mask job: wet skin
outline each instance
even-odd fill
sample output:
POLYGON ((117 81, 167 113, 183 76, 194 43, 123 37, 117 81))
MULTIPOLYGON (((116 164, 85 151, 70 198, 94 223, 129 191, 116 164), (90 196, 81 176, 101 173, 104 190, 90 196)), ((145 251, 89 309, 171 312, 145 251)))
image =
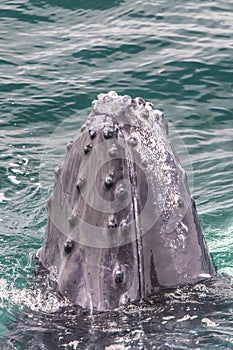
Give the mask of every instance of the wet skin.
POLYGON ((140 98, 133 99, 129 96, 119 96, 114 92, 98 95, 98 100, 93 101, 91 113, 75 139, 68 144, 66 156, 62 164, 54 170, 56 181, 53 194, 48 201, 48 221, 45 240, 37 255, 39 262, 51 272, 56 273, 59 291, 73 303, 86 308, 95 308, 99 310, 108 310, 155 293, 163 289, 194 283, 210 277, 216 273, 208 251, 198 218, 194 200, 191 197, 187 184, 186 175, 169 140, 167 123, 161 111, 153 109, 153 105, 140 98))

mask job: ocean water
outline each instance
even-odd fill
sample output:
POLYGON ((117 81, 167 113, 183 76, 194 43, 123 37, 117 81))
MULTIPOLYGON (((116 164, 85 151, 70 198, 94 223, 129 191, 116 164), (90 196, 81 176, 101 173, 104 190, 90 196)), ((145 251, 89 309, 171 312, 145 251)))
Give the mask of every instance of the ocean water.
POLYGON ((233 4, 231 0, 164 1, 149 1, 33 0, 2 0, 0 6, 1 19, 0 26, 0 214, 0 323, 0 349, 107 349, 233 349, 233 294, 230 278, 217 279, 211 286, 199 285, 190 290, 186 288, 177 290, 172 296, 155 297, 148 305, 131 305, 120 311, 94 315, 73 309, 49 290, 44 291, 34 288, 33 279, 35 266, 34 255, 44 238, 46 222, 45 202, 54 187, 53 167, 59 164, 64 154, 66 142, 73 138, 89 113, 92 100, 100 93, 115 90, 121 94, 129 94, 133 97, 141 96, 163 111, 168 120, 172 138, 183 165, 187 171, 192 192, 195 199, 206 239, 219 273, 233 277, 233 47, 233 4))

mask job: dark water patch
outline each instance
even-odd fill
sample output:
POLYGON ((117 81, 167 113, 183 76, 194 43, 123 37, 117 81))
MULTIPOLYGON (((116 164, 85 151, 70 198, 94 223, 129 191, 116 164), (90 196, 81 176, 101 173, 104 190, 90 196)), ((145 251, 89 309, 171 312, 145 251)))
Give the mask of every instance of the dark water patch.
POLYGON ((35 24, 43 22, 53 22, 53 20, 47 17, 38 15, 37 13, 37 15, 33 12, 32 14, 26 13, 19 9, 13 9, 15 10, 9 9, 1 9, 1 17, 3 21, 8 21, 11 19, 16 19, 17 22, 31 23, 35 23, 35 24))
MULTIPOLYGON (((112 55, 116 54, 125 53, 128 55, 136 54, 144 50, 143 49, 137 45, 127 44, 129 45, 119 45, 121 46, 115 48, 100 46, 94 46, 91 51, 85 49, 73 54, 73 56, 77 58, 81 58, 87 60, 93 59, 93 60, 97 59, 106 58, 105 59, 112 55)), ((120 61, 123 57, 119 57, 120 61)))
POLYGON ((1 88, 0 86, 0 90, 1 92, 5 91, 6 93, 10 93, 16 90, 21 90, 25 88, 29 87, 29 84, 21 84, 9 82, 9 83, 2 84, 1 88))
POLYGON ((60 0, 32 0, 33 5, 40 7, 42 6, 45 7, 49 5, 50 6, 57 7, 61 7, 65 9, 75 10, 75 9, 96 10, 106 10, 120 5, 123 1, 124 0, 115 0, 108 3, 107 2, 102 0, 97 2, 94 2, 90 0, 68 0, 64 1, 60 0))
POLYGON ((4 65, 8 66, 9 65, 16 66, 18 65, 10 61, 4 59, 0 59, 0 66, 4 67, 4 65))

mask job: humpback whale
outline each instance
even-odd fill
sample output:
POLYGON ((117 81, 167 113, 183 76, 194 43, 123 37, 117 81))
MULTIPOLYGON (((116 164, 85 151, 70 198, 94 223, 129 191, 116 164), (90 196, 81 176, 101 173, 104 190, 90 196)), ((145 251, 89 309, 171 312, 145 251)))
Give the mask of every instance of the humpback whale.
POLYGON ((54 169, 55 183, 53 192, 47 203, 48 219, 44 243, 37 253, 38 263, 47 269, 49 274, 55 275, 59 292, 74 304, 82 307, 101 311, 114 309, 120 306, 149 296, 164 290, 187 284, 193 284, 209 278, 215 274, 215 268, 208 250, 198 217, 195 203, 188 188, 187 177, 169 139, 167 122, 162 112, 140 97, 134 99, 127 95, 122 96, 111 90, 109 93, 99 95, 92 103, 92 109, 86 121, 76 136, 67 146, 67 153, 62 163, 54 169))

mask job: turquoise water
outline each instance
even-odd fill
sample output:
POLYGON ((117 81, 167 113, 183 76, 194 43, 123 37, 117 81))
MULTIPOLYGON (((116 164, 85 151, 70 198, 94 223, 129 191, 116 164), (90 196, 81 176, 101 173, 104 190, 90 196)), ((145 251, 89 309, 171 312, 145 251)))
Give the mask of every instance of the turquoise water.
POLYGON ((164 308, 158 303, 150 307, 130 307, 122 313, 91 316, 58 313, 60 307, 67 307, 61 300, 48 291, 46 295, 33 287, 34 255, 44 237, 46 222, 45 202, 53 186, 53 166, 58 165, 64 154, 66 142, 73 138, 90 111, 91 102, 98 93, 113 90, 136 97, 141 96, 163 111, 167 117, 173 138, 184 166, 187 170, 193 195, 196 200, 200 217, 209 248, 219 272, 233 276, 233 110, 232 94, 233 90, 233 65, 232 56, 233 10, 231 1, 153 1, 120 1, 2 0, 0 7, 1 18, 0 29, 0 107, 0 239, 1 243, 0 262, 0 334, 5 335, 0 347, 4 349, 233 349, 233 292, 228 282, 208 292, 203 285, 195 293, 196 303, 190 303, 191 294, 185 290, 182 303, 167 302, 164 308))

